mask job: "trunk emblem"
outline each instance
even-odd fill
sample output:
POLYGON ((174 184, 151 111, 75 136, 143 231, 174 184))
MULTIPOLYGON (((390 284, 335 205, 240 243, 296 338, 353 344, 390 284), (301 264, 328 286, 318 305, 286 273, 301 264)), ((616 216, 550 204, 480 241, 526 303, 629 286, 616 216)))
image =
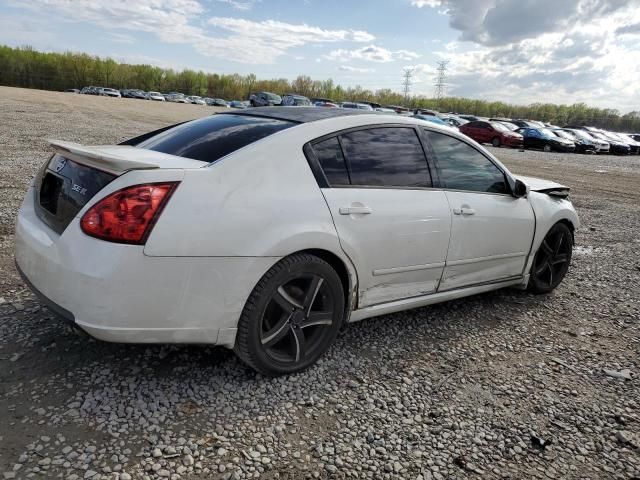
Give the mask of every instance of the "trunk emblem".
POLYGON ((59 158, 54 168, 54 170, 57 174, 58 173, 65 167, 67 162, 66 158, 59 158))

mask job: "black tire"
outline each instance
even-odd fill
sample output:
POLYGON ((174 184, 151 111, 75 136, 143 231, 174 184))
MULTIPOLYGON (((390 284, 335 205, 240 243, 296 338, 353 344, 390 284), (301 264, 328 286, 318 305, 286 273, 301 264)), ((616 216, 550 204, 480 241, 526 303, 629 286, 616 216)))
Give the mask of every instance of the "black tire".
POLYGON ((492 145, 497 148, 501 146, 501 142, 499 137, 494 137, 492 140, 492 145))
POLYGON ((551 145, 547 144, 545 144, 543 148, 543 151, 546 152, 551 152, 552 150, 552 149, 551 145))
POLYGON ((240 317, 234 350, 241 360, 255 370, 263 374, 273 376, 293 373, 306 369, 320 358, 334 341, 342 325, 345 308, 344 290, 340 278, 331 265, 319 258, 310 254, 300 253, 284 258, 265 273, 251 293, 240 317))
POLYGON ((529 283, 527 288, 534 293, 548 293, 555 289, 563 280, 569 268, 572 256, 573 240, 573 235, 569 227, 564 223, 557 223, 550 229, 535 255, 533 264, 531 268, 529 283))

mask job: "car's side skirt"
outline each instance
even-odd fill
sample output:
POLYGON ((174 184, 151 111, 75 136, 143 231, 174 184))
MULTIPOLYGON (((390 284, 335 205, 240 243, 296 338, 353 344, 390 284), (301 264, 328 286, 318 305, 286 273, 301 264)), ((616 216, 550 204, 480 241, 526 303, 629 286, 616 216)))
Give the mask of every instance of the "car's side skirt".
POLYGON ((397 312, 429 305, 486 292, 510 286, 518 285, 523 283, 523 276, 516 276, 489 283, 485 283, 452 290, 399 300, 367 307, 352 312, 348 322, 356 322, 368 318, 397 312))

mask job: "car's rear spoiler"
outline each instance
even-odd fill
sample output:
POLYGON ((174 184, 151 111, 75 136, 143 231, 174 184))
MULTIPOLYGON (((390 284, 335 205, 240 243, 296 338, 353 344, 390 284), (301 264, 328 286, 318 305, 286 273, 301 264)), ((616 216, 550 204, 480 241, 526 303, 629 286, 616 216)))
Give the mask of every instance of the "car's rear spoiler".
MULTIPOLYGON (((128 155, 121 155, 97 146, 85 146, 77 143, 57 140, 49 140, 49 144, 53 147, 56 152, 75 162, 117 175, 119 175, 130 170, 153 169, 161 168, 156 164, 148 162, 141 162, 127 158, 128 155)), ((124 153, 126 149, 136 150, 135 147, 121 146, 120 149, 124 153)))

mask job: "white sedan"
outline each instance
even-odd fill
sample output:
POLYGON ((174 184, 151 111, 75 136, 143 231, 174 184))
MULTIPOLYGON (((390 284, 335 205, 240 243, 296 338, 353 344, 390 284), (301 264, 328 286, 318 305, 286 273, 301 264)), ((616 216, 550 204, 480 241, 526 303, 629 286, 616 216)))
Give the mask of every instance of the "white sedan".
POLYGON ((544 294, 559 286, 570 265, 574 231, 580 224, 565 187, 549 181, 515 176, 482 146, 454 130, 414 118, 343 109, 269 107, 218 114, 152 132, 115 146, 90 146, 51 140, 55 154, 44 164, 29 189, 18 216, 16 230, 16 265, 27 283, 51 309, 99 339, 118 342, 218 344, 234 349, 242 360, 262 373, 274 375, 302 370, 315 362, 329 347, 344 323, 507 287, 516 287, 544 294))

